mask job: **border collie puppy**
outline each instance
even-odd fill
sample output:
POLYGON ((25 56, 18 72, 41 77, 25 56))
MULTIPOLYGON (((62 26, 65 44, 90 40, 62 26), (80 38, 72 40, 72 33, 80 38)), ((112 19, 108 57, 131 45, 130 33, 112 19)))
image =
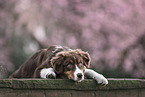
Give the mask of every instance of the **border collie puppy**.
POLYGON ((46 49, 42 49, 38 51, 31 57, 22 65, 21 65, 19 69, 14 72, 9 78, 42 78, 46 79, 57 78, 65 78, 70 79, 79 82, 81 82, 85 77, 90 78, 91 78, 97 81, 97 83, 102 85, 106 85, 108 84, 108 80, 102 75, 98 73, 93 70, 89 69, 91 58, 90 60, 90 56, 87 52, 80 50, 82 49, 74 49, 66 47, 60 46, 50 46, 50 47, 46 49))

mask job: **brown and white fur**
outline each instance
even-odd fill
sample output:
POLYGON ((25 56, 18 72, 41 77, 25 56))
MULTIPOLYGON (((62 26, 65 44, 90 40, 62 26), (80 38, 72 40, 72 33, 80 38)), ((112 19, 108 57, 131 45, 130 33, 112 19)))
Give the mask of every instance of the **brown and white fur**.
POLYGON ((72 49, 67 47, 59 46, 51 46, 47 49, 42 49, 37 52, 31 57, 22 65, 21 65, 19 69, 14 72, 10 77, 11 78, 42 78, 46 79, 53 78, 65 78, 70 79, 75 81, 80 82, 86 77, 92 78, 98 82, 98 84, 105 85, 109 84, 108 83, 107 79, 102 75, 98 73, 91 69, 88 69, 90 65, 90 61, 91 61, 90 57, 88 53, 83 51, 80 49, 72 49))

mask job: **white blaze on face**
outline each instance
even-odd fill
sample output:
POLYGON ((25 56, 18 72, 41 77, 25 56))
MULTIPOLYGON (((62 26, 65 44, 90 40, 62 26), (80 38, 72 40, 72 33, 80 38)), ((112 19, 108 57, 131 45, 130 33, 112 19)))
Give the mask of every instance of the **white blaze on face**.
POLYGON ((76 69, 74 73, 74 80, 80 82, 83 80, 84 80, 84 73, 79 69, 77 65, 75 65, 76 69), (79 79, 78 74, 82 74, 82 78, 80 78, 79 79))

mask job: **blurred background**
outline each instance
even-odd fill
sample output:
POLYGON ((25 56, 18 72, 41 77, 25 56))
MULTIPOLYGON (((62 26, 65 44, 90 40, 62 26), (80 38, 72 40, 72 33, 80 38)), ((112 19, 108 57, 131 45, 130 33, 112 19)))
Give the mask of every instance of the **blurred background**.
POLYGON ((79 48, 90 53, 92 60, 91 64, 91 68, 102 74, 106 77, 117 78, 145 78, 145 10, 145 0, 0 0, 0 78, 6 78, 13 72, 21 65, 33 54, 39 49, 46 48, 51 45, 57 45, 68 46, 74 48, 79 48))

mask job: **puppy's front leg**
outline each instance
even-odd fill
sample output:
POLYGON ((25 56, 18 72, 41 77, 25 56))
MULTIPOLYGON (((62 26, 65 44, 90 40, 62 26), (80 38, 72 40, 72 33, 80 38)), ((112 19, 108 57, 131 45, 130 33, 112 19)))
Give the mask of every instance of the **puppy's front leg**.
POLYGON ((42 69, 41 69, 40 73, 40 77, 46 79, 50 79, 48 78, 52 79, 55 79, 56 77, 56 75, 53 69, 54 68, 44 68, 42 69))
POLYGON ((85 76, 91 78, 92 78, 98 82, 98 84, 105 85, 107 85, 108 84, 108 80, 102 75, 98 73, 93 70, 89 69, 85 69, 85 76))

